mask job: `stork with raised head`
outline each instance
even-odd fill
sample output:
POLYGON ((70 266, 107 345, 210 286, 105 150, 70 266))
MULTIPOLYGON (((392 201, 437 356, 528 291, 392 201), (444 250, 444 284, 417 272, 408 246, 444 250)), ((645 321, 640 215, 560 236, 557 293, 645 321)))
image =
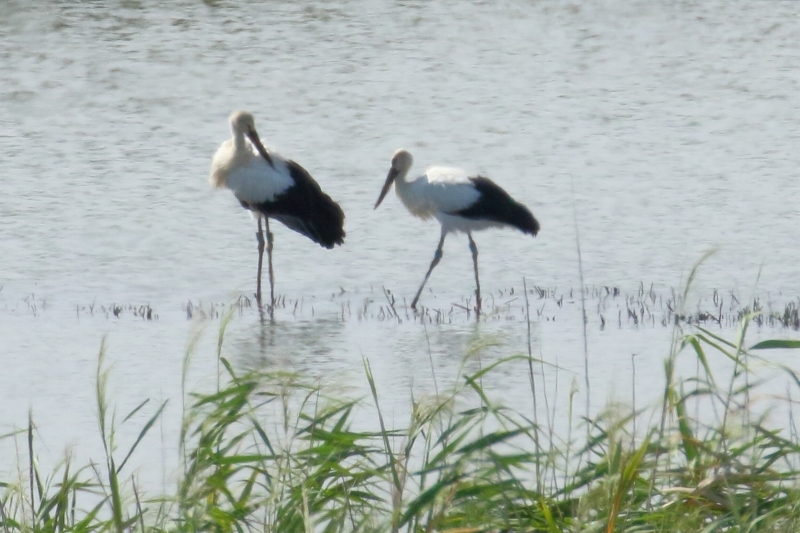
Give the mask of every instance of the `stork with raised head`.
POLYGON ((436 218, 441 225, 441 237, 433 259, 423 281, 410 306, 415 309, 421 293, 433 270, 442 258, 445 238, 449 232, 463 232, 467 234, 473 259, 476 287, 476 313, 481 314, 481 297, 478 270, 478 251, 471 232, 494 227, 514 227, 527 234, 536 236, 540 228, 539 223, 527 207, 517 202, 502 188, 486 177, 469 175, 461 169, 436 166, 430 167, 420 176, 411 180, 405 179, 414 161, 408 150, 400 149, 393 154, 390 170, 374 209, 380 205, 393 184, 400 199, 411 214, 422 219, 436 218))
POLYGON ((329 197, 305 169, 298 164, 263 146, 255 128, 253 115, 245 111, 236 111, 229 118, 232 138, 223 142, 213 157, 209 181, 214 188, 227 188, 231 190, 241 205, 257 219, 258 227, 256 235, 258 243, 257 301, 261 304, 261 279, 264 245, 262 218, 266 228, 271 305, 274 305, 274 277, 272 260, 273 236, 269 228, 269 218, 274 218, 286 226, 328 249, 343 243, 345 235, 343 227, 344 214, 340 206, 329 197))

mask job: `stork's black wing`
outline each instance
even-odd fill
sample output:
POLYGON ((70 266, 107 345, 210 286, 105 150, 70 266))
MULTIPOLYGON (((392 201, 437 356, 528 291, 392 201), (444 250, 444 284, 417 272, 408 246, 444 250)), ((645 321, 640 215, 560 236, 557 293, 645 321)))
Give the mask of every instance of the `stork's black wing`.
POLYGON ((344 214, 340 206, 327 195, 305 169, 295 162, 288 159, 287 166, 295 183, 272 201, 250 205, 251 208, 269 217, 276 219, 291 229, 306 236, 327 249, 344 243, 345 232, 343 228, 344 214))
POLYGON ((475 188, 480 194, 479 198, 468 208, 449 213, 461 217, 478 220, 489 220, 512 226, 517 228, 525 233, 536 236, 540 228, 539 223, 527 207, 516 201, 502 188, 486 177, 478 176, 469 178, 475 188))

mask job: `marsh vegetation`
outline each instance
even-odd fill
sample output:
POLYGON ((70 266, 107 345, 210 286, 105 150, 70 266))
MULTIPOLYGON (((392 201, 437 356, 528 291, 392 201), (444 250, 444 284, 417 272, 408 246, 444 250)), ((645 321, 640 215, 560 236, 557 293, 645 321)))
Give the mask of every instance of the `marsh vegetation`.
MULTIPOLYGON (((27 462, 0 483, 0 522, 4 531, 451 531, 793 531, 800 528, 800 436, 794 423, 793 407, 800 379, 789 367, 773 368, 763 356, 771 349, 798 349, 799 341, 767 340, 749 346, 745 336, 757 314, 746 314, 731 339, 700 326, 677 325, 669 357, 664 362, 665 386, 661 403, 652 406, 609 405, 586 417, 578 390, 549 391, 541 378, 550 364, 526 352, 490 362, 480 361, 480 346, 466 355, 462 373, 452 388, 409 398, 411 418, 401 427, 387 424, 368 358, 364 360, 364 377, 372 394, 361 398, 343 396, 330 387, 287 372, 239 372, 221 355, 228 316, 221 321, 218 346, 219 370, 217 387, 209 391, 185 391, 180 438, 180 467, 175 484, 163 494, 139 484, 133 465, 153 454, 139 447, 147 433, 153 430, 167 404, 153 406, 146 400, 120 419, 108 402, 105 346, 101 347, 96 374, 98 425, 106 456, 81 466, 68 457, 48 470, 35 457, 35 421, 13 436, 27 445, 27 462), (530 398, 503 401, 486 392, 483 383, 501 378, 502 367, 521 363, 529 370, 530 398), (117 428, 149 408, 150 414, 133 442, 118 442, 117 428), (784 391, 769 390, 757 368, 776 370, 789 376, 793 385, 784 391), (677 375, 677 359, 694 358, 696 375, 677 375), (554 394, 569 394, 569 412, 556 412, 554 394), (726 359, 728 374, 712 373, 710 360, 726 359), (557 434, 555 417, 567 418, 567 434, 557 434)), ((190 346, 183 363, 187 372, 194 354, 190 346)))

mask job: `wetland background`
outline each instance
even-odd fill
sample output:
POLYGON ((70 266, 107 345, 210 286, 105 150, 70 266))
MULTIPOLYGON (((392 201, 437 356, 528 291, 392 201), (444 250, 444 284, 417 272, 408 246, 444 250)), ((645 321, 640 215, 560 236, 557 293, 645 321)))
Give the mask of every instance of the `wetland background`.
MULTIPOLYGON (((532 351, 560 369, 543 379, 563 393, 583 380, 584 358, 575 232, 579 228, 587 311, 593 404, 600 410, 608 401, 655 400, 662 389, 661 363, 669 352, 671 329, 660 323, 668 300, 681 290, 693 265, 709 248, 718 250, 699 271, 687 304, 693 313, 740 305, 781 312, 798 302, 800 83, 797 2, 724 1, 454 2, 368 2, 222 2, 0 3, 0 218, 0 429, 4 433, 24 425, 30 409, 36 421, 42 457, 57 458, 71 448, 79 459, 97 454, 94 377, 99 341, 107 335, 111 395, 124 413, 144 399, 169 400, 161 431, 147 435, 154 454, 139 470, 144 483, 166 484, 177 459, 181 366, 188 341, 203 328, 188 381, 199 388, 215 381, 218 310, 239 303, 222 350, 237 368, 286 369, 367 395, 361 356, 369 358, 389 420, 406 420, 410 393, 425 394, 455 378, 469 348, 480 344, 482 361, 526 350, 528 334, 521 294, 524 277, 531 291, 532 351), (270 324, 244 303, 254 289, 256 250, 253 224, 230 194, 211 191, 206 180, 212 153, 228 135, 227 115, 238 107, 253 111, 262 139, 302 164, 346 211, 346 246, 327 252, 276 224, 276 289, 287 301, 270 324), (438 227, 411 218, 393 196, 377 211, 371 210, 396 147, 412 151, 417 165, 455 164, 491 177, 531 209, 543 225, 540 236, 533 240, 511 231, 478 234, 483 288, 498 309, 478 325, 462 309, 474 288, 466 240, 448 238, 443 259, 420 300, 434 313, 427 323, 387 318, 385 288, 399 300, 413 296, 438 241, 438 227), (632 321, 628 310, 652 296, 652 319, 632 321), (631 389, 633 356, 640 370, 631 389), (621 290, 617 299, 607 297, 606 287, 621 290)), ((508 366, 501 379, 483 384, 488 392, 511 400, 530 396, 527 374, 508 366)), ((20 443, 2 442, 3 469, 16 466, 20 443)), ((755 336, 798 335, 793 329, 767 323, 755 336)))

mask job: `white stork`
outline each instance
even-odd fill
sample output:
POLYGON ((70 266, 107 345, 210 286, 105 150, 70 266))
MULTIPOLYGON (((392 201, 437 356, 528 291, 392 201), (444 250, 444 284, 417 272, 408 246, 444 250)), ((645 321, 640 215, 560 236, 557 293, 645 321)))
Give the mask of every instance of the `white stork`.
POLYGON ((425 277, 411 304, 413 310, 432 271, 439 262, 443 254, 442 250, 446 235, 451 232, 463 232, 467 234, 473 259, 476 284, 476 312, 480 315, 481 305, 480 286, 478 272, 478 251, 471 232, 494 227, 512 226, 527 234, 536 236, 540 228, 539 223, 525 206, 515 201, 506 191, 486 177, 468 175, 461 169, 436 166, 428 168, 423 175, 409 181, 405 179, 414 159, 408 151, 399 149, 394 154, 386 181, 375 205, 375 210, 380 205, 393 183, 398 196, 411 214, 423 219, 434 217, 441 223, 441 239, 425 277))
POLYGON ((261 302, 261 277, 264 242, 262 218, 266 226, 271 305, 274 305, 274 278, 272 260, 273 236, 269 228, 268 218, 274 218, 286 226, 328 249, 343 243, 345 235, 343 228, 344 214, 340 206, 324 193, 316 182, 305 169, 295 162, 284 158, 279 154, 264 148, 256 131, 253 116, 247 111, 236 111, 229 117, 232 139, 224 141, 213 157, 209 181, 214 188, 229 188, 243 207, 251 212, 258 222, 257 239, 259 248, 256 301, 261 302))

